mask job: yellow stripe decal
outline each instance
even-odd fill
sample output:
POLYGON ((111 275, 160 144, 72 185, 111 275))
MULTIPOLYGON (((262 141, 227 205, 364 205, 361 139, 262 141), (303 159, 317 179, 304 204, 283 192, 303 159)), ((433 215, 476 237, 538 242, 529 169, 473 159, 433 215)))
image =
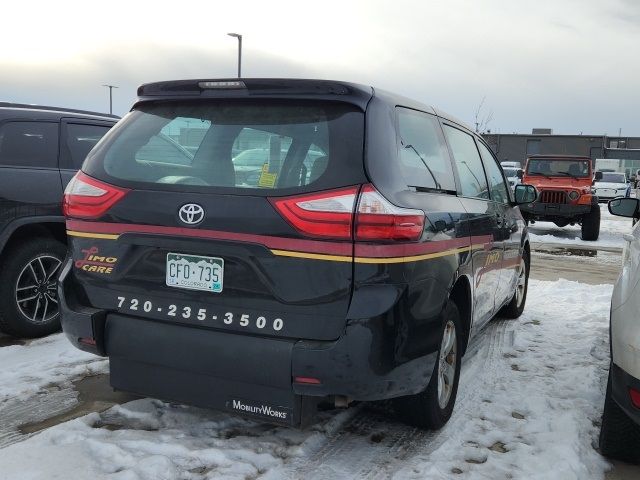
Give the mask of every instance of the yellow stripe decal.
POLYGON ((272 253, 278 256, 284 256, 298 258, 313 259, 333 261, 346 262, 350 262, 353 260, 351 256, 340 256, 321 254, 300 252, 283 250, 271 250, 272 253))
POLYGON ((270 250, 274 255, 298 258, 312 259, 333 261, 348 262, 354 261, 355 263, 374 264, 381 264, 404 263, 419 261, 443 257, 479 249, 484 249, 484 244, 479 244, 471 246, 463 247, 443 251, 420 255, 401 257, 391 257, 387 258, 381 257, 357 257, 353 258, 349 256, 339 256, 320 254, 281 250, 270 250))
POLYGON ((105 239, 114 240, 118 239, 120 235, 116 234, 109 234, 95 233, 83 232, 73 231, 67 230, 67 234, 71 236, 78 237, 86 238, 105 239))
POLYGON ((438 252, 420 255, 401 257, 382 258, 364 257, 355 257, 354 261, 357 263, 380 264, 401 263, 405 263, 425 260, 443 257, 469 251, 472 247, 462 247, 460 248, 452 249, 438 252))

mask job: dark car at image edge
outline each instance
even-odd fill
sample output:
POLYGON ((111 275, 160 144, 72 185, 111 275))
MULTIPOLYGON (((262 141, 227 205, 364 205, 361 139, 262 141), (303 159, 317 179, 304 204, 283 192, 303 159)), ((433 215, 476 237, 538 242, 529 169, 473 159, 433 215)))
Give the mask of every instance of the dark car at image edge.
POLYGON ((71 248, 58 285, 64 331, 77 348, 109 357, 111 385, 117 389, 188 404, 219 409, 287 425, 303 425, 311 420, 319 401, 330 399, 341 406, 356 401, 394 399, 394 408, 403 420, 420 427, 439 428, 451 417, 457 390, 461 361, 470 337, 497 314, 512 318, 520 316, 525 306, 530 257, 527 229, 516 204, 535 201, 534 187, 517 185, 514 199, 497 160, 483 140, 454 118, 414 101, 362 85, 334 81, 277 79, 204 79, 152 83, 141 86, 131 112, 90 152, 82 170, 67 187, 64 203, 71 248), (188 164, 140 155, 140 150, 160 136, 171 138, 194 154, 188 164), (270 152, 256 182, 247 183, 237 177, 232 158, 252 148, 270 152))
POLYGON ((66 252, 66 240, 64 218, 62 212, 62 195, 67 184, 80 167, 87 153, 118 120, 118 116, 67 108, 0 102, 0 332, 21 337, 37 337, 49 334, 60 329, 56 287, 56 277, 66 252))

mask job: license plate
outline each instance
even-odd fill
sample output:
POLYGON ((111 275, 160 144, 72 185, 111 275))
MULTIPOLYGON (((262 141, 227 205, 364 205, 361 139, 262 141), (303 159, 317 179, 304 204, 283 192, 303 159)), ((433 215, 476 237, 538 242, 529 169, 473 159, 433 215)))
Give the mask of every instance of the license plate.
POLYGON ((174 253, 168 253, 166 263, 166 285, 172 287, 213 292, 218 293, 222 292, 223 288, 224 262, 223 258, 213 257, 197 256, 174 253))

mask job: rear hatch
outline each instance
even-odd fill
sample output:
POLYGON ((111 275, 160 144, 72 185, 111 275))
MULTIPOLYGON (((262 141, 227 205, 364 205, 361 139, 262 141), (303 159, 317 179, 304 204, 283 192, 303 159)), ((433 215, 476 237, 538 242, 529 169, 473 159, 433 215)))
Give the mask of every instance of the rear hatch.
POLYGON ((364 114, 358 106, 346 103, 307 99, 169 99, 140 102, 93 150, 65 193, 65 209, 76 278, 90 306, 152 320, 281 337, 326 340, 341 336, 351 296, 353 268, 353 211, 361 185, 366 182, 363 164, 364 114))

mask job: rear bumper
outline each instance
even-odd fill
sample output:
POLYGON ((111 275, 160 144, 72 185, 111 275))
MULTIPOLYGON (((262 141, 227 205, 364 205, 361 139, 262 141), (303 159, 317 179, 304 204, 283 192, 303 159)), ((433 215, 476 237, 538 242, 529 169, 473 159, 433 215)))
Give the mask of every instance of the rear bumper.
POLYGON ((62 328, 69 339, 76 347, 110 358, 111 384, 117 389, 198 406, 213 408, 291 425, 304 425, 317 399, 340 395, 355 400, 380 400, 416 393, 424 389, 428 383, 437 358, 437 351, 401 362, 395 358, 393 340, 383 333, 390 319, 386 316, 350 321, 341 337, 334 341, 311 341, 250 335, 163 322, 107 312, 82 306, 76 292, 69 262, 61 273, 59 289, 62 328), (296 376, 317 379, 320 383, 295 383, 296 376), (78 342, 82 338, 95 338, 95 347, 78 342))
POLYGON ((630 375, 612 362, 611 367, 612 393, 614 400, 637 425, 640 425, 640 409, 633 405, 629 392, 630 387, 640 392, 640 380, 630 375))
POLYGON ((520 205, 520 210, 528 219, 541 220, 545 218, 555 218, 559 217, 566 218, 572 218, 579 217, 590 212, 592 207, 589 205, 567 204, 547 204, 536 202, 535 203, 520 205))

